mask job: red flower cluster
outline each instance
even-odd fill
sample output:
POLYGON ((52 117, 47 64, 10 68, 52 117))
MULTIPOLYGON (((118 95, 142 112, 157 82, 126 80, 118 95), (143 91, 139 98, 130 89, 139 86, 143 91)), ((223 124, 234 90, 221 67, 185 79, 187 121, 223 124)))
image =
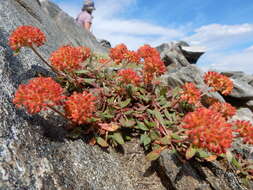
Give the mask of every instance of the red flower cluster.
POLYGON ((227 148, 231 147, 232 139, 232 129, 230 124, 226 123, 225 119, 219 113, 206 108, 200 108, 195 111, 187 114, 183 119, 183 123, 182 127, 189 130, 188 133, 189 137, 192 141, 192 143, 198 147, 207 149, 210 151, 218 154, 225 153, 227 148))
POLYGON ((35 27, 31 26, 20 26, 13 31, 9 38, 9 44, 11 48, 15 51, 16 51, 23 47, 30 47, 34 46, 38 47, 43 45, 45 43, 46 39, 45 34, 39 29, 35 27))
POLYGON ((53 67, 58 70, 63 71, 72 72, 72 71, 80 69, 81 65, 80 65, 85 59, 85 58, 87 59, 88 54, 86 50, 85 49, 85 54, 82 47, 78 47, 78 48, 70 46, 63 46, 51 54, 51 56, 50 60, 53 67))
POLYGON ((181 92, 180 101, 185 101, 189 103, 190 104, 200 104, 201 94, 200 90, 194 85, 196 84, 191 83, 187 83, 181 88, 183 88, 183 92, 181 92))
POLYGON ((99 60, 98 58, 98 62, 101 64, 106 64, 110 62, 112 60, 104 58, 100 58, 99 60))
POLYGON ((166 71, 166 66, 165 68, 164 62, 161 61, 159 52, 154 48, 153 48, 148 45, 144 45, 138 49, 138 53, 143 60, 144 68, 143 67, 144 75, 144 79, 145 83, 150 83, 150 81, 152 81, 155 76, 158 76, 162 74, 166 71))
POLYGON ((227 77, 223 75, 216 72, 207 72, 204 76, 204 80, 207 85, 211 87, 213 87, 214 91, 220 91, 223 95, 227 95, 231 93, 233 89, 233 82, 227 77))
POLYGON ((214 111, 219 112, 226 120, 230 118, 236 114, 236 108, 234 108, 231 104, 227 103, 223 103, 217 102, 213 104, 208 108, 214 111))
POLYGON ((76 48, 80 51, 81 51, 83 57, 82 58, 82 62, 83 62, 88 59, 91 55, 91 51, 90 48, 84 47, 85 46, 81 46, 76 48))
POLYGON ((160 55, 158 51, 154 48, 153 48, 149 45, 145 45, 143 46, 138 49, 138 54, 144 59, 151 57, 160 57, 160 55))
POLYGON ((96 97, 91 94, 84 91, 83 93, 74 93, 69 97, 68 97, 66 102, 65 103, 65 111, 67 118, 71 119, 74 123, 75 122, 79 124, 83 124, 86 123, 87 119, 91 118, 96 108, 95 107, 95 103, 96 97))
POLYGON ((141 59, 138 53, 134 51, 128 51, 125 55, 125 59, 126 59, 128 63, 134 63, 139 64, 140 63, 140 59, 141 59))
POLYGON ((138 64, 140 61, 140 57, 137 52, 133 51, 129 51, 126 45, 122 44, 120 44, 115 47, 116 48, 112 48, 111 47, 109 56, 114 60, 116 64, 119 64, 123 62, 124 59, 127 63, 134 63, 138 64))
POLYGON ((13 102, 18 107, 24 106, 30 114, 34 114, 39 112, 43 109, 47 109, 47 106, 51 106, 60 105, 62 100, 66 98, 63 94, 63 90, 59 84, 55 82, 52 78, 39 77, 33 79, 29 81, 29 83, 24 85, 20 85, 18 89, 15 94, 15 96, 13 102))
POLYGON ((125 84, 131 84, 138 85, 141 81, 141 79, 139 75, 132 69, 125 69, 118 71, 118 76, 120 76, 120 81, 125 84))
POLYGON ((127 46, 123 44, 121 44, 117 45, 115 48, 111 48, 109 54, 109 55, 116 64, 120 64, 125 58, 125 56, 128 52, 127 46))
POLYGON ((240 137, 242 137, 244 142, 244 143, 249 144, 253 144, 253 125, 248 121, 244 121, 238 120, 233 123, 237 128, 236 132, 238 132, 240 137))

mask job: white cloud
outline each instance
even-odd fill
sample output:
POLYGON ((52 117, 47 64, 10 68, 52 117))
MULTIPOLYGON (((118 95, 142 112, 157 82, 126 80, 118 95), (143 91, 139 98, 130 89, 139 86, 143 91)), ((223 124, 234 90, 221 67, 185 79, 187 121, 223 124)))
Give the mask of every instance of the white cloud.
POLYGON ((244 51, 253 51, 253 45, 249 47, 244 51))
POLYGON ((244 71, 244 72, 249 74, 253 74, 253 51, 248 51, 248 48, 244 50, 236 53, 226 54, 223 52, 219 52, 221 53, 216 52, 210 53, 205 55, 198 64, 203 70, 210 70, 228 71, 244 71))
POLYGON ((227 48, 232 46, 236 44, 236 45, 247 42, 248 40, 252 38, 253 34, 253 24, 249 24, 245 23, 247 24, 235 25, 228 25, 212 24, 203 26, 195 30, 195 34, 191 36, 185 37, 185 40, 190 42, 191 44, 200 45, 205 45, 210 51, 227 48))

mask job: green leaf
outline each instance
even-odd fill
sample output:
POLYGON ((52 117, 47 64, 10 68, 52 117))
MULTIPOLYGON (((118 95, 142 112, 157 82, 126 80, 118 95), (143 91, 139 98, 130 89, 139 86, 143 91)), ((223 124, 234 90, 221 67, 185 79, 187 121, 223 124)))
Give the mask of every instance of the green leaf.
POLYGON ((132 137, 130 136, 125 136, 125 139, 128 141, 132 140, 132 137))
POLYGON ((150 128, 156 127, 154 126, 157 125, 153 122, 149 122, 148 120, 144 120, 144 123, 150 128))
POLYGON ((231 164, 237 168, 238 169, 242 168, 241 167, 240 163, 237 161, 235 157, 233 157, 231 163, 231 164))
POLYGON ((153 111, 154 115, 160 123, 164 126, 165 126, 165 125, 162 114, 156 109, 153 111))
POLYGON ((140 140, 142 145, 143 144, 145 146, 151 143, 151 139, 150 138, 147 134, 143 134, 143 136, 142 134, 140 140))
POLYGON ((181 140, 181 137, 178 135, 174 133, 173 134, 172 132, 171 137, 176 140, 181 140))
POLYGON ((92 84, 91 85, 95 83, 96 81, 96 79, 94 79, 84 78, 83 81, 88 84, 92 84))
POLYGON ((191 145, 187 150, 186 153, 186 159, 188 160, 192 158, 193 157, 195 157, 193 156, 197 153, 197 149, 192 147, 191 145))
POLYGON ((20 48, 19 48, 15 50, 14 49, 14 54, 12 55, 17 56, 20 52, 20 48))
POLYGON ((136 123, 134 120, 130 119, 128 120, 121 118, 120 120, 120 124, 124 127, 133 127, 136 123))
POLYGON ((171 118, 171 116, 169 112, 167 112, 169 111, 165 109, 164 112, 165 115, 168 120, 172 119, 171 118))
POLYGON ((155 150, 146 155, 147 160, 152 161, 156 160, 160 157, 160 153, 162 152, 155 150))
POLYGON ((98 144, 102 147, 108 147, 109 146, 107 142, 102 138, 101 137, 97 137, 96 140, 98 144))
POLYGON ((147 112, 152 115, 154 115, 154 114, 153 110, 149 109, 147 109, 147 112))
POLYGON ((138 96, 144 101, 146 102, 144 103, 148 103, 150 101, 150 97, 143 95, 138 96))
POLYGON ((226 157, 229 163, 231 163, 233 159, 233 153, 232 155, 231 151, 227 151, 226 153, 226 157))
POLYGON ((114 133, 112 136, 112 137, 118 144, 123 145, 125 143, 123 138, 121 134, 122 133, 114 133))
POLYGON ((148 131, 149 130, 146 125, 142 122, 137 121, 137 125, 136 128, 144 131, 148 131))
POLYGON ((182 89, 178 87, 177 87, 173 89, 172 94, 173 98, 177 98, 175 97, 179 96, 179 93, 182 89))
POLYGON ((106 111, 101 113, 100 111, 99 116, 105 119, 110 119, 114 118, 114 115, 110 114, 108 110, 106 110, 106 111))
POLYGON ((125 112, 124 111, 124 115, 130 115, 135 112, 133 111, 135 110, 130 110, 125 112))
POLYGON ((250 186, 250 182, 248 178, 247 177, 243 177, 245 178, 242 178, 242 181, 243 185, 244 185, 249 188, 250 186))
POLYGON ((160 136, 158 132, 153 130, 149 133, 151 134, 149 135, 152 140, 157 140, 160 136))
POLYGON ((121 108, 125 108, 131 101, 130 97, 129 99, 126 100, 122 102, 119 103, 121 104, 119 104, 121 108))
POLYGON ((164 145, 168 145, 171 144, 171 137, 168 135, 158 140, 164 145))
POLYGON ((197 152, 200 158, 205 158, 209 157, 209 154, 205 151, 202 149, 198 149, 197 152))
POLYGON ((165 86, 161 88, 160 91, 160 96, 166 96, 166 94, 168 91, 168 87, 165 87, 165 86))
POLYGON ((91 72, 87 70, 86 70, 78 70, 74 72, 77 74, 87 74, 91 72))

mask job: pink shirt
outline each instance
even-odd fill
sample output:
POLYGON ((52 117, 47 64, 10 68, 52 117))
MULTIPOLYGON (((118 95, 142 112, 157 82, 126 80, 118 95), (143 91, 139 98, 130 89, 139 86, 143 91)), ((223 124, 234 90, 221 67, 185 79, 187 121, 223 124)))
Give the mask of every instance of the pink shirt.
POLYGON ((81 14, 80 12, 76 19, 77 23, 83 26, 85 22, 86 23, 87 22, 92 23, 92 19, 93 19, 92 15, 90 14, 86 11, 82 11, 81 14))

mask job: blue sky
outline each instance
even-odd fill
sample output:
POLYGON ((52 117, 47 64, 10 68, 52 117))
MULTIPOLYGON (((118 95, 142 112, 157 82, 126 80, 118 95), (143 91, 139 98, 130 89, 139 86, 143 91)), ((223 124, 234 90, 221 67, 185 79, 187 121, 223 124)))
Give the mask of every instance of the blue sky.
MULTIPOLYGON (((149 0, 95 0, 96 10, 94 13, 94 19, 92 32, 99 39, 103 38, 108 40, 114 45, 121 43, 125 43, 130 49, 135 49, 144 44, 149 44, 153 46, 179 40, 184 40, 193 45, 202 46, 206 48, 207 52, 198 62, 198 66, 205 70, 209 69, 243 71, 253 75, 253 0, 182 0, 178 1, 164 0, 151 1, 149 0)), ((82 6, 83 0, 52 0, 56 3, 66 12, 75 18, 82 6)))

